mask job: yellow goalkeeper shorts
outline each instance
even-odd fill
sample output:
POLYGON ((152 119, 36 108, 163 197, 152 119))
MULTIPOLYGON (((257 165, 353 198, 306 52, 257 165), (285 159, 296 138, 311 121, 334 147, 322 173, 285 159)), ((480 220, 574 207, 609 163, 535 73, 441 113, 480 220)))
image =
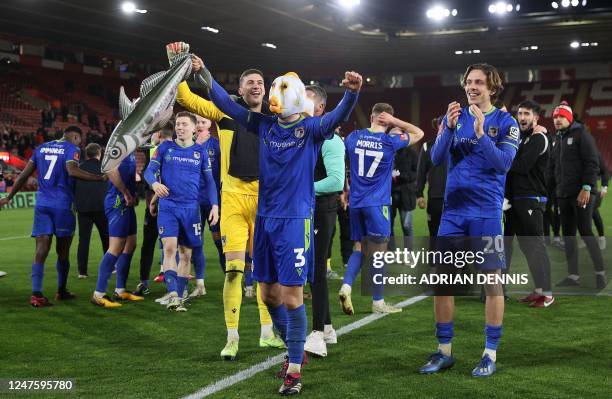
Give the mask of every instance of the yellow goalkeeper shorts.
POLYGON ((252 252, 253 235, 258 202, 258 197, 256 196, 230 192, 222 192, 221 197, 221 207, 220 228, 223 252, 247 251, 252 252))

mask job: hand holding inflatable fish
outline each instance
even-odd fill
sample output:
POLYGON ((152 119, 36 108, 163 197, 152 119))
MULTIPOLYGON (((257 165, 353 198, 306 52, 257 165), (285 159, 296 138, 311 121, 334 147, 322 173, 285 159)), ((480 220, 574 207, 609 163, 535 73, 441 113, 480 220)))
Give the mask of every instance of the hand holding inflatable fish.
POLYGON ((119 165, 121 161, 134 151, 138 147, 145 144, 154 132, 161 129, 171 118, 173 114, 173 108, 177 94, 177 86, 191 74, 192 63, 191 56, 188 52, 189 45, 181 42, 181 49, 171 55, 171 51, 167 49, 171 67, 166 71, 161 71, 150 76, 143 81, 140 88, 140 97, 131 102, 126 95, 123 86, 120 90, 119 107, 121 120, 113 131, 109 140, 102 163, 102 172, 106 173, 119 165))

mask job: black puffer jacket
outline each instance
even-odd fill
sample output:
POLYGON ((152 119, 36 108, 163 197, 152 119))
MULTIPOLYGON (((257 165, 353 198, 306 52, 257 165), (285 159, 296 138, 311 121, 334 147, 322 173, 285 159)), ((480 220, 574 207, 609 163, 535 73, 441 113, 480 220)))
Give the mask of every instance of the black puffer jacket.
POLYGON ((411 147, 405 147, 396 152, 394 160, 394 167, 400 174, 393 179, 392 186, 392 198, 394 206, 406 211, 410 211, 414 209, 416 205, 416 194, 417 156, 416 152, 411 147))
POLYGON ((567 198, 577 196, 583 185, 589 185, 595 192, 599 171, 599 165, 598 152, 593 138, 581 123, 575 121, 565 130, 558 131, 552 147, 549 169, 549 183, 554 186, 557 198, 567 198))

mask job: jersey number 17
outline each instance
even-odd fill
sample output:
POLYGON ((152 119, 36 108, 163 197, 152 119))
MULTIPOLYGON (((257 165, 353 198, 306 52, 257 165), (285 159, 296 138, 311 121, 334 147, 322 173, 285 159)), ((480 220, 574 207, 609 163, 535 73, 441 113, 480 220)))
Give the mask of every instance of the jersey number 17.
POLYGON ((383 156, 383 152, 379 151, 365 150, 360 148, 356 148, 355 152, 358 156, 358 176, 364 176, 364 170, 365 158, 366 156, 371 157, 375 157, 371 164, 365 177, 373 177, 378 166, 383 156))

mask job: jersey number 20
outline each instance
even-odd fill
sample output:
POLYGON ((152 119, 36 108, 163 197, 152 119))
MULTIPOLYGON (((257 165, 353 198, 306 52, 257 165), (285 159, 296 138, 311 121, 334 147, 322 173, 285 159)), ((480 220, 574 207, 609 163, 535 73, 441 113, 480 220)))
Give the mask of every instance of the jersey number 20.
POLYGON ((356 148, 355 152, 358 156, 358 176, 364 176, 364 170, 365 158, 366 156, 371 157, 375 157, 365 177, 373 177, 378 166, 383 156, 383 152, 379 151, 365 150, 360 148, 356 148))

